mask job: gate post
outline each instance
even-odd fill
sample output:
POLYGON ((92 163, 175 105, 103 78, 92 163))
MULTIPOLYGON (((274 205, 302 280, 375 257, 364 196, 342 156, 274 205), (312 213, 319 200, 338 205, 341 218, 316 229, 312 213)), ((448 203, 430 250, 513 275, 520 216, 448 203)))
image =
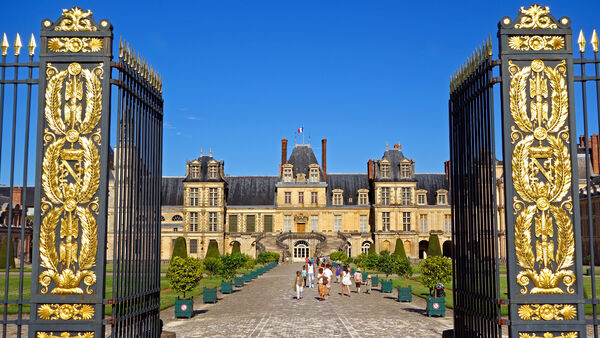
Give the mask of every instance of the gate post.
POLYGON ((586 333, 582 270, 577 165, 576 135, 573 90, 572 35, 570 18, 555 19, 549 12, 549 8, 534 5, 526 9, 522 7, 516 19, 504 17, 499 24, 502 88, 502 117, 506 200, 509 204, 506 209, 508 270, 509 324, 511 337, 527 338, 534 337, 585 337, 586 333))
POLYGON ((104 313, 107 193, 109 157, 110 103, 110 83, 112 52, 112 26, 106 19, 96 23, 91 12, 75 7, 64 11, 56 22, 46 19, 42 21, 40 55, 36 181, 33 257, 29 337, 104 337, 103 321, 104 313))

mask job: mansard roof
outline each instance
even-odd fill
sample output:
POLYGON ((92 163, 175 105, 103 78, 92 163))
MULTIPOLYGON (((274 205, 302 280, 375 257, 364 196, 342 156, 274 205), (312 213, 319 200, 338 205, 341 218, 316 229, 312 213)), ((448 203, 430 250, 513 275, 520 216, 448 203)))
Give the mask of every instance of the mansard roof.
POLYGON ((271 206, 275 205, 275 195, 276 189, 275 184, 281 179, 277 176, 227 176, 225 179, 227 183, 227 198, 226 203, 230 206, 245 206, 258 205, 271 206))
POLYGON ((436 192, 441 189, 449 190, 449 184, 445 174, 431 173, 425 174, 415 174, 415 178, 417 181, 417 189, 427 190, 427 205, 433 205, 437 204, 436 196, 436 192))
POLYGON ((369 189, 369 184, 368 175, 359 173, 353 174, 337 174, 331 173, 327 175, 327 182, 328 186, 327 193, 327 205, 332 205, 333 190, 338 189, 343 190, 343 205, 358 205, 358 190, 363 189, 369 189))
MULTIPOLYGON (((287 162, 288 163, 293 165, 293 174, 295 179, 297 174, 301 173, 305 174, 308 179, 309 175, 310 164, 319 164, 313 151, 311 146, 307 144, 296 144, 287 162)), ((319 169, 320 173, 320 181, 323 181, 323 176, 322 171, 323 170, 319 169)))
POLYGON ((379 170, 383 160, 387 160, 390 165, 390 178, 381 178, 378 172, 375 175, 375 181, 415 181, 414 176, 409 178, 402 178, 400 174, 400 163, 407 161, 413 162, 413 160, 406 158, 402 152, 400 147, 398 145, 393 148, 386 149, 381 160, 375 161, 376 165, 375 170, 379 170))
POLYGON ((190 164, 199 164, 201 168, 200 171, 200 178, 191 178, 189 172, 187 177, 185 177, 185 182, 224 182, 224 181, 220 174, 220 171, 224 164, 224 161, 216 161, 212 155, 207 155, 205 154, 190 162, 190 164), (216 179, 212 179, 208 177, 208 169, 210 161, 214 161, 218 164, 219 172, 216 179))
POLYGON ((161 205, 165 206, 169 205, 174 206, 179 206, 183 205, 184 197, 184 189, 183 182, 186 177, 180 176, 173 177, 162 177, 161 205))

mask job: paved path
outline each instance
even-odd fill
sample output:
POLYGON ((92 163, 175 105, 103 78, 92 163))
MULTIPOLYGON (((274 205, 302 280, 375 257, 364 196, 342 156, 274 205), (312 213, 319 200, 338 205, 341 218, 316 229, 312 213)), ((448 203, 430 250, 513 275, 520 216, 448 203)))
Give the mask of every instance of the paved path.
POLYGON ((300 264, 291 264, 278 266, 230 295, 221 296, 217 304, 202 304, 199 298, 193 308, 198 312, 192 319, 173 320, 173 307, 164 311, 160 315, 165 324, 164 329, 176 332, 178 338, 185 337, 355 337, 373 336, 404 337, 440 337, 443 330, 452 328, 452 311, 447 309, 445 318, 429 318, 424 315, 425 301, 417 297, 413 297, 413 303, 400 303, 391 298, 398 293, 383 294, 377 289, 370 294, 359 294, 353 293, 351 298, 339 295, 341 288, 340 284, 333 283, 332 297, 322 302, 318 302, 316 289, 305 289, 303 300, 294 300, 295 294, 292 290, 292 282, 295 271, 299 269, 300 264))

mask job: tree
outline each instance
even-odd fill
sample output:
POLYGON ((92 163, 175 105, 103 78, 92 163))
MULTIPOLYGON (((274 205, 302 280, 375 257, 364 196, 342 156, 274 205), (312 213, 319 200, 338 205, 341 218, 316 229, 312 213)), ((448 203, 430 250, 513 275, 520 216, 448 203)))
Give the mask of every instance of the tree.
POLYGON ((249 269, 247 270, 252 270, 255 266, 256 264, 256 260, 251 257, 252 256, 246 255, 245 255, 247 259, 245 265, 244 263, 244 268, 249 269))
POLYGON ((212 239, 209 242, 209 243, 207 251, 205 258, 209 258, 210 257, 214 258, 218 258, 220 254, 219 253, 218 244, 216 240, 212 239))
POLYGON ((237 253, 229 254, 220 256, 220 274, 225 281, 230 281, 235 277, 237 269, 242 267, 246 263, 247 259, 244 255, 237 253))
POLYGON ((236 241, 233 244, 232 252, 231 252, 232 254, 237 253, 241 253, 241 250, 240 243, 236 241))
POLYGON ((177 237, 175 240, 171 261, 175 257, 187 258, 187 251, 186 242, 184 237, 177 237))
POLYGON ((365 258, 364 263, 364 267, 365 267, 372 270, 376 270, 379 268, 379 264, 380 256, 375 253, 369 253, 365 258))
POLYGON ((339 261, 343 262, 344 261, 348 258, 346 254, 340 251, 336 251, 330 254, 330 259, 333 261, 339 261))
POLYGON ((275 261, 278 261, 280 256, 278 253, 274 252, 266 251, 267 252, 262 252, 258 254, 256 261, 257 263, 262 264, 275 261))
POLYGON ((431 292, 437 283, 447 283, 451 280, 452 276, 452 265, 451 260, 445 257, 441 256, 430 256, 421 262, 421 279, 424 286, 428 287, 431 292))
MULTIPOLYGON (((367 255, 363 253, 362 253, 355 257, 354 260, 354 264, 359 267, 364 268, 366 268, 366 263, 365 265, 367 255)), ((346 264, 348 264, 347 262, 346 264)))
POLYGON ((407 259, 407 256, 405 250, 404 245, 401 239, 399 237, 396 241, 395 249, 394 254, 395 255, 403 259, 407 259))
POLYGON ((427 252, 427 257, 436 256, 442 256, 442 253, 439 240, 438 235, 435 234, 431 234, 429 238, 429 242, 427 252))
POLYGON ((376 254, 375 248, 375 244, 373 243, 371 243, 368 250, 368 254, 376 254))
POLYGON ((395 255, 397 257, 398 261, 396 265, 395 264, 395 269, 394 273, 401 277, 405 279, 407 279, 411 277, 413 273, 413 269, 410 260, 409 260, 405 258, 400 258, 399 256, 395 255))
MULTIPOLYGON (((396 270, 395 265, 397 260, 397 256, 393 255, 390 255, 388 251, 382 251, 379 256, 376 263, 376 269, 381 272, 385 273, 387 279, 391 273, 392 275, 396 270)), ((368 257, 371 256, 370 254, 368 257)))
POLYGON ((196 287, 202 278, 202 264, 197 258, 187 257, 183 258, 178 256, 172 257, 166 276, 169 281, 170 287, 177 293, 183 295, 184 300, 187 293, 196 287))
POLYGON ((204 266, 205 271, 211 276, 214 276, 218 274, 221 270, 221 261, 219 258, 215 257, 206 257, 202 262, 204 266))
MULTIPOLYGON (((5 236, 0 243, 0 268, 6 268, 6 264, 8 240, 8 236, 5 236)), ((10 251, 8 252, 9 256, 8 258, 9 260, 9 267, 11 268, 15 268, 14 249, 15 247, 13 243, 11 243, 10 251)))

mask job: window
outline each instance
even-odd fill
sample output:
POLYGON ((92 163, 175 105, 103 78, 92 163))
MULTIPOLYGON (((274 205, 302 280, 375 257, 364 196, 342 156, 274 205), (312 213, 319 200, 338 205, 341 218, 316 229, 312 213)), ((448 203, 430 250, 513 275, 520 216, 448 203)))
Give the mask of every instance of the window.
POLYGON ((174 215, 171 220, 175 222, 176 221, 180 222, 183 221, 183 217, 180 215, 174 215))
POLYGON ((387 163, 382 163, 381 166, 381 178, 390 178, 390 165, 387 163))
POLYGON ((165 217, 161 215, 161 222, 165 222, 165 217))
POLYGON ((292 224, 292 220, 291 215, 284 215, 284 231, 287 231, 285 232, 291 231, 292 224))
POLYGON ((409 178, 411 175, 411 165, 407 163, 401 165, 401 177, 404 178, 409 178))
POLYGON ((209 212, 209 231, 212 232, 216 232, 217 230, 217 212, 209 212))
POLYGON ((173 232, 178 232, 178 228, 176 227, 174 227, 173 230, 173 232))
POLYGON ((319 216, 317 215, 311 215, 310 221, 311 231, 316 232, 318 232, 318 222, 319 216))
POLYGON ((411 201, 411 188, 407 187, 402 187, 401 193, 402 195, 402 205, 409 205, 411 201))
POLYGON ((310 170, 310 174, 309 178, 310 182, 318 182, 319 180, 319 169, 317 168, 311 168, 310 170))
POLYGON ((190 174, 191 178, 200 178, 200 166, 196 165, 192 165, 190 168, 190 174))
POLYGON ((318 202, 318 193, 316 192, 311 192, 311 203, 313 204, 317 204, 318 202))
POLYGON ((385 205, 389 205, 390 203, 390 188, 388 187, 385 187, 381 188, 381 204, 385 205))
POLYGON ((342 216, 340 215, 334 215, 334 232, 341 232, 342 230, 342 216))
POLYGON ((190 212, 190 231, 195 232, 199 231, 198 230, 198 212, 190 212))
POLYGON ((209 191, 209 205, 212 206, 217 206, 218 204, 218 189, 216 188, 210 188, 209 191))
POLYGON ((444 225, 445 231, 446 233, 450 233, 452 232, 452 228, 451 215, 445 215, 444 218, 444 225))
POLYGON ((212 179, 216 179, 217 177, 217 166, 215 165, 210 165, 209 168, 209 178, 212 179))
POLYGON ((263 218, 263 232, 272 232, 273 230, 273 216, 271 215, 264 215, 263 218))
POLYGON ((385 231, 390 231, 390 212, 382 212, 382 230, 385 231))
POLYGON ((403 231, 410 231, 411 229, 411 213, 409 212, 403 212, 403 231))
POLYGON ((291 192, 285 192, 284 195, 284 203, 286 204, 290 204, 291 202, 291 192))
POLYGON ((335 192, 333 196, 333 205, 343 205, 343 201, 342 194, 341 192, 335 192))
POLYGON ((365 243, 364 241, 361 247, 361 253, 368 254, 369 250, 370 246, 371 248, 371 243, 366 241, 365 243))
POLYGON ((292 182, 292 168, 284 168, 283 171, 283 181, 286 182, 292 182))
POLYGON ((238 215, 229 215, 229 232, 238 232, 238 215))
POLYGON ((428 232, 427 219, 427 215, 419 215, 419 220, 420 232, 424 233, 428 232))
POLYGON ((367 205, 368 203, 367 193, 360 193, 359 196, 359 205, 367 205))
POLYGON ((190 239, 190 254, 196 254, 197 252, 197 239, 190 239))
POLYGON ((246 232, 255 232, 256 224, 256 220, 255 215, 247 215, 246 218, 246 232))
POLYGON ((192 206, 198 206, 199 198, 199 189, 197 188, 190 188, 189 197, 189 205, 192 206))
POLYGON ((446 204, 446 194, 442 193, 438 193, 438 204, 446 204))
POLYGON ((360 232, 364 232, 363 233, 368 231, 367 226, 367 215, 360 215, 360 232))
POLYGON ((298 192, 298 203, 300 204, 304 204, 304 192, 298 192))
POLYGON ((426 203, 426 194, 423 194, 421 193, 417 195, 417 203, 420 205, 425 205, 426 203))

